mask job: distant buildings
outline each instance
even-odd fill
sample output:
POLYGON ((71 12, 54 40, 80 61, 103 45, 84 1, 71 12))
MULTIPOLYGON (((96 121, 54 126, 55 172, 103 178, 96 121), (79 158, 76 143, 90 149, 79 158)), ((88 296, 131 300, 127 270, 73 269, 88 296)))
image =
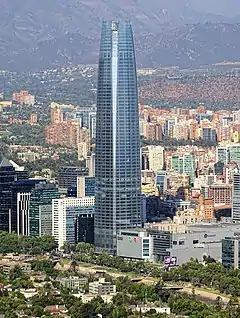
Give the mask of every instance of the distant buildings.
POLYGON ((11 188, 11 222, 10 220, 11 227, 10 231, 16 232, 19 236, 19 234, 24 235, 29 235, 29 209, 31 194, 32 191, 35 187, 38 184, 45 181, 44 179, 21 179, 23 180, 13 181, 11 188))
POLYGON ((185 153, 183 156, 175 155, 172 156, 172 170, 177 172, 180 173, 188 175, 190 179, 191 183, 193 183, 195 179, 196 175, 196 168, 195 159, 194 155, 189 153, 185 153))
POLYGON ((29 105, 31 106, 35 104, 35 96, 31 95, 27 90, 23 90, 18 93, 13 93, 12 98, 13 101, 19 104, 29 105))
POLYGON ((46 127, 45 132, 45 139, 47 144, 52 144, 67 147, 77 148, 79 143, 83 142, 87 144, 89 149, 90 145, 90 141, 89 132, 87 128, 81 128, 78 121, 70 120, 66 121, 63 121, 59 123, 56 123, 46 127))

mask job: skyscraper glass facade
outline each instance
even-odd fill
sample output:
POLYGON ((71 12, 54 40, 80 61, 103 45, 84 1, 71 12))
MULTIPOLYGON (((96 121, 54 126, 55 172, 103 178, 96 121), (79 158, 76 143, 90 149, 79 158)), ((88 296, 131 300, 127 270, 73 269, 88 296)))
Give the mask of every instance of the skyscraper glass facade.
POLYGON ((140 142, 139 127, 137 82, 135 56, 132 29, 130 23, 104 22, 103 25, 100 49, 98 83, 97 110, 96 139, 96 192, 95 227, 95 243, 98 248, 113 253, 116 251, 116 243, 117 235, 122 228, 129 228, 141 225, 141 187, 140 164, 140 142))
MULTIPOLYGON (((60 194, 58 188, 56 188, 54 184, 51 184, 41 183, 36 185, 34 189, 31 192, 31 196, 29 206, 29 235, 32 236, 39 236, 40 234, 40 206, 48 206, 52 204, 52 200, 55 199, 59 198, 60 194)), ((52 217, 52 213, 50 213, 49 217, 51 218, 52 217)))

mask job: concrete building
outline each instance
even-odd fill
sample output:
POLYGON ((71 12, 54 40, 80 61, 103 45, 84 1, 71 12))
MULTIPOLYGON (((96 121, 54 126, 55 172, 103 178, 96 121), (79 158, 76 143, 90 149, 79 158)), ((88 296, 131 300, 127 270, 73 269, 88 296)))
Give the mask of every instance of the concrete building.
POLYGON ((171 310, 170 307, 157 307, 153 305, 154 306, 146 305, 138 305, 134 307, 133 310, 137 312, 142 312, 140 313, 144 314, 152 310, 157 313, 162 314, 170 315, 171 314, 171 310))
MULTIPOLYGON (((89 213, 89 208, 92 209, 95 203, 95 197, 83 197, 81 198, 67 198, 57 199, 52 201, 52 232, 58 244, 58 248, 61 249, 65 242, 71 244, 75 244, 77 240, 76 237, 76 223, 78 215, 84 213, 89 213)), ((94 212, 91 210, 92 213, 94 212)))
MULTIPOLYGON (((208 255, 221 262, 222 257, 222 237, 231 236, 236 232, 240 231, 240 225, 229 223, 213 223, 207 222, 191 224, 187 224, 168 222, 163 222, 159 223, 146 224, 145 229, 138 229, 149 239, 149 247, 151 247, 151 255, 152 257, 147 260, 163 263, 166 258, 168 257, 176 259, 176 264, 179 265, 183 264, 190 260, 192 257, 202 261, 204 255, 208 255)), ((143 260, 141 252, 141 246, 137 231, 132 233, 133 236, 128 235, 128 233, 123 231, 121 232, 119 248, 118 249, 118 255, 127 258, 131 258, 128 256, 132 254, 132 258, 139 259, 143 260)))
POLYGON ((23 90, 18 93, 13 93, 12 98, 13 101, 20 104, 29 105, 31 106, 35 104, 35 96, 30 94, 29 93, 27 90, 23 90))
POLYGON ((63 112, 60 104, 58 104, 54 102, 52 102, 50 106, 50 118, 51 124, 57 124, 63 121, 63 112))
POLYGON ((105 294, 116 293, 116 286, 109 282, 106 282, 104 278, 102 278, 98 280, 100 281, 96 281, 89 283, 89 293, 92 294, 104 295, 105 294))
POLYGON ((222 205, 220 204, 228 205, 232 204, 232 187, 231 185, 223 184, 214 184, 209 186, 209 193, 208 197, 213 200, 214 204, 217 205, 222 205))
POLYGON ((86 163, 86 168, 87 168, 89 172, 88 175, 91 177, 95 177, 95 153, 91 153, 91 155, 87 156, 86 163))
POLYGON ((117 238, 117 255, 128 259, 141 260, 149 261, 153 261, 152 240, 149 234, 146 229, 128 229, 124 230, 121 230, 120 233, 117 238))
POLYGON ((155 183, 155 172, 151 170, 142 170, 141 173, 141 184, 144 185, 154 185, 155 183))
POLYGON ((90 149, 90 144, 89 142, 85 142, 83 141, 78 143, 78 160, 86 160, 88 153, 90 149))
POLYGON ((62 287, 75 291, 78 290, 84 290, 84 288, 88 282, 88 278, 84 277, 72 276, 70 277, 64 277, 59 280, 62 287))
POLYGON ((89 131, 85 128, 81 128, 78 121, 76 120, 67 120, 59 123, 53 124, 46 127, 45 132, 45 140, 47 144, 59 145, 64 147, 68 147, 77 148, 79 143, 82 142, 90 143, 89 131))
POLYGON ((155 173, 159 170, 163 169, 164 165, 164 147, 158 146, 148 146, 148 150, 149 166, 149 170, 153 170, 155 173))

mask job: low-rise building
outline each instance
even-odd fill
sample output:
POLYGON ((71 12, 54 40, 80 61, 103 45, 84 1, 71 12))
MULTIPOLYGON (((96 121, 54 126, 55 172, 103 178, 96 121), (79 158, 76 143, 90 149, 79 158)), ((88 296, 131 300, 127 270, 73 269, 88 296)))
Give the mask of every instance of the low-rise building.
POLYGON ((138 228, 134 229, 131 229, 121 230, 120 233, 117 238, 117 255, 127 259, 142 260, 149 261, 153 261, 152 240, 149 234, 146 229, 138 228))
POLYGON ((222 238, 235 235, 233 233, 240 233, 240 224, 227 223, 207 222, 183 224, 184 223, 176 223, 172 222, 166 222, 146 224, 144 229, 134 229, 131 233, 130 229, 122 230, 118 236, 117 247, 117 255, 129 259, 143 260, 154 261, 164 263, 166 259, 174 259, 174 262, 178 265, 184 264, 192 258, 202 261, 203 256, 210 256, 218 261, 222 261, 222 238), (143 254, 144 243, 149 249, 149 253, 150 257, 143 258, 143 254), (148 239, 148 245, 143 241, 148 239))
POLYGON ((156 313, 166 314, 169 315, 171 314, 171 310, 170 307, 160 307, 144 305, 143 306, 139 305, 141 306, 137 306, 133 309, 137 312, 142 312, 140 313, 144 314, 150 311, 151 310, 155 310, 156 313))
POLYGON ((31 265, 30 263, 22 262, 7 261, 3 260, 5 261, 0 261, 0 269, 2 269, 3 273, 8 275, 12 269, 16 267, 17 266, 19 266, 24 273, 30 273, 31 271, 31 265))
POLYGON ((60 279, 60 284, 65 288, 67 288, 71 290, 83 290, 87 283, 88 283, 88 279, 85 277, 72 276, 70 277, 65 277, 60 279))
POLYGON ((89 283, 89 293, 91 294, 95 294, 102 295, 107 294, 116 293, 116 285, 114 285, 110 282, 106 282, 105 279, 106 278, 100 278, 99 281, 96 281, 89 283))

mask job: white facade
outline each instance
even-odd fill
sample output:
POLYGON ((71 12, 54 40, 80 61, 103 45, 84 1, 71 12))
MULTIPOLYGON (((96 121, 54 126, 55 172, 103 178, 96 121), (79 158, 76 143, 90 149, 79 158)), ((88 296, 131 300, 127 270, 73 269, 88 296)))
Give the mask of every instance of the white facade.
POLYGON ((158 146, 148 146, 149 167, 149 170, 153 170, 155 173, 159 170, 163 169, 164 163, 164 147, 158 146))
POLYGON ((84 158, 84 161, 87 157, 87 155, 89 151, 89 143, 87 142, 79 142, 78 145, 78 160, 83 160, 84 158))
POLYGON ((96 281, 89 283, 89 293, 92 294, 104 295, 105 294, 116 293, 116 286, 109 282, 106 282, 104 278, 102 278, 98 280, 100 281, 96 281))
POLYGON ((54 199, 52 202, 52 231, 53 235, 58 243, 58 248, 61 249, 65 242, 69 242, 70 244, 74 244, 75 235, 75 231, 74 224, 76 215, 73 208, 71 211, 71 207, 75 207, 94 206, 95 204, 95 197, 83 197, 79 198, 70 198, 54 199))
POLYGON ((146 229, 140 229, 142 228, 138 229, 131 229, 121 230, 120 234, 117 237, 117 255, 124 258, 131 259, 149 261, 153 261, 153 241, 152 237, 148 234, 146 229))

